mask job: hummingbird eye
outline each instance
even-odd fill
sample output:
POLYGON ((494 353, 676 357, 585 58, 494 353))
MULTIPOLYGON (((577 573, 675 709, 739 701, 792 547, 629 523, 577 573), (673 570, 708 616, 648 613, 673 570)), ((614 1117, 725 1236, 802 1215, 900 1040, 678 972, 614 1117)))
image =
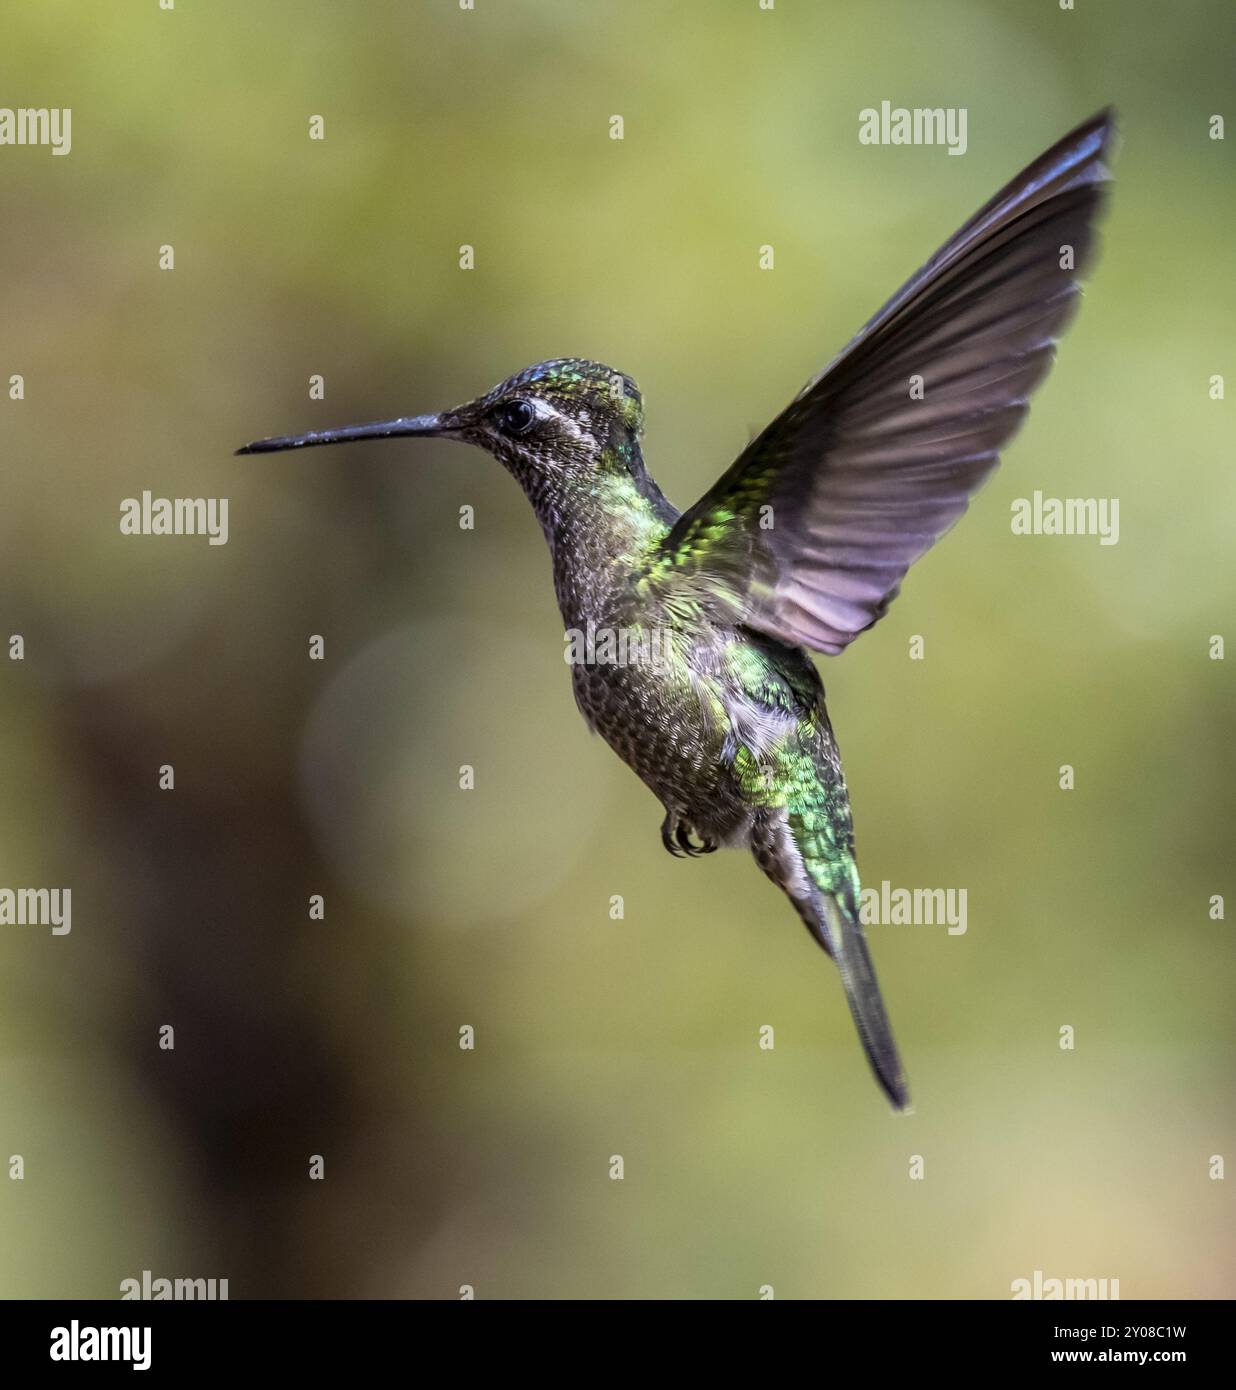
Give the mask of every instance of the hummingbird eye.
POLYGON ((516 436, 526 435, 536 422, 536 411, 528 400, 516 400, 503 406, 498 414, 498 422, 505 433, 516 436))

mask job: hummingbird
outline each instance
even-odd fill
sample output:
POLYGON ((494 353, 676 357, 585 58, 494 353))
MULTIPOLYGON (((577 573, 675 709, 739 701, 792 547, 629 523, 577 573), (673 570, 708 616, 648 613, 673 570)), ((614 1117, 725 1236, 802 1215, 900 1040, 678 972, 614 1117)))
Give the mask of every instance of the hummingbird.
POLYGON ((574 695, 584 719, 655 794, 664 810, 660 839, 672 855, 693 857, 723 847, 746 848, 834 963, 870 1068, 895 1110, 908 1108, 909 1091, 860 918, 860 887, 848 790, 819 672, 808 652, 837 655, 885 613, 910 565, 959 519, 1028 411, 1028 395, 1044 379, 1080 295, 1079 276, 1092 259, 1095 222, 1105 195, 1115 116, 1105 109, 1047 150, 972 216, 750 443, 696 503, 680 513, 644 466, 642 397, 632 377, 589 359, 560 357, 521 370, 473 401, 442 412, 256 441, 236 451, 248 454, 389 438, 449 439, 480 447, 504 465, 527 495, 549 545, 555 594, 568 631, 627 635, 628 645, 595 642, 570 666, 574 695))

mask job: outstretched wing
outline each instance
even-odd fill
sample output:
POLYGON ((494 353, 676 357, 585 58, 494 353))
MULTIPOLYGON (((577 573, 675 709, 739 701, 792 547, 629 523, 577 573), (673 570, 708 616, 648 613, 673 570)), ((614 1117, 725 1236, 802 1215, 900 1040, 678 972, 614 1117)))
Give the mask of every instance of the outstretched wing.
POLYGON ((960 517, 1028 410, 1028 396, 1045 375, 1080 292, 1077 276, 1087 264, 1108 173, 1103 163, 1114 134, 1113 114, 1106 110, 1082 125, 1035 161, 977 213, 870 321, 832 363, 754 440, 707 494, 676 521, 646 576, 671 602, 726 603, 743 622, 790 643, 836 655, 884 613, 908 568, 960 517))

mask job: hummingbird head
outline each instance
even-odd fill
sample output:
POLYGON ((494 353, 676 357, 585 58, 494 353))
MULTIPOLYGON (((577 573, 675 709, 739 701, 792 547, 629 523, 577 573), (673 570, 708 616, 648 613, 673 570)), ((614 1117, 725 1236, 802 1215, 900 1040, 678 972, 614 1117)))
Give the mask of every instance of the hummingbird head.
POLYGON ((457 437, 487 450, 521 480, 548 474, 565 476, 591 473, 608 468, 626 468, 638 454, 638 442, 643 426, 642 400, 633 380, 609 366, 580 359, 556 359, 527 368, 504 381, 477 400, 450 412, 457 437))
POLYGON ((640 468, 638 440, 643 426, 642 400, 633 379, 607 366, 580 359, 557 359, 534 365, 512 376, 476 400, 439 413, 256 441, 237 450, 241 455, 380 438, 435 437, 455 439, 484 448, 526 483, 614 469, 640 468))
POLYGON ((380 438, 421 437, 454 439, 486 449, 512 473, 531 502, 551 546, 560 544, 565 532, 610 525, 616 513, 651 515, 667 525, 677 516, 645 469, 639 443, 644 418, 640 393, 631 378, 607 366, 582 359, 566 358, 543 362, 513 375, 474 401, 434 414, 256 441, 236 451, 243 455, 380 438))

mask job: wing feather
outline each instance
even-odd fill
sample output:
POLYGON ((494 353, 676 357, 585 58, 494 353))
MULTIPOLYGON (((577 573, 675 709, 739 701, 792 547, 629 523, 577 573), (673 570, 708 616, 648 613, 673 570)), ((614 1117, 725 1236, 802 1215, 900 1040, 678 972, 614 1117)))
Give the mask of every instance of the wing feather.
POLYGON ((958 520, 1027 413, 1029 395, 1048 374, 1059 338, 1077 308, 1080 275, 1094 254, 1094 225, 1109 177, 1104 161, 1114 138, 1114 117, 1106 110, 1082 125, 1034 162, 972 217, 749 446, 706 495, 676 521, 645 578, 704 602, 730 606, 731 615, 782 640, 834 655, 884 614, 909 566, 958 520), (921 400, 911 394, 911 377, 922 377, 921 400))

